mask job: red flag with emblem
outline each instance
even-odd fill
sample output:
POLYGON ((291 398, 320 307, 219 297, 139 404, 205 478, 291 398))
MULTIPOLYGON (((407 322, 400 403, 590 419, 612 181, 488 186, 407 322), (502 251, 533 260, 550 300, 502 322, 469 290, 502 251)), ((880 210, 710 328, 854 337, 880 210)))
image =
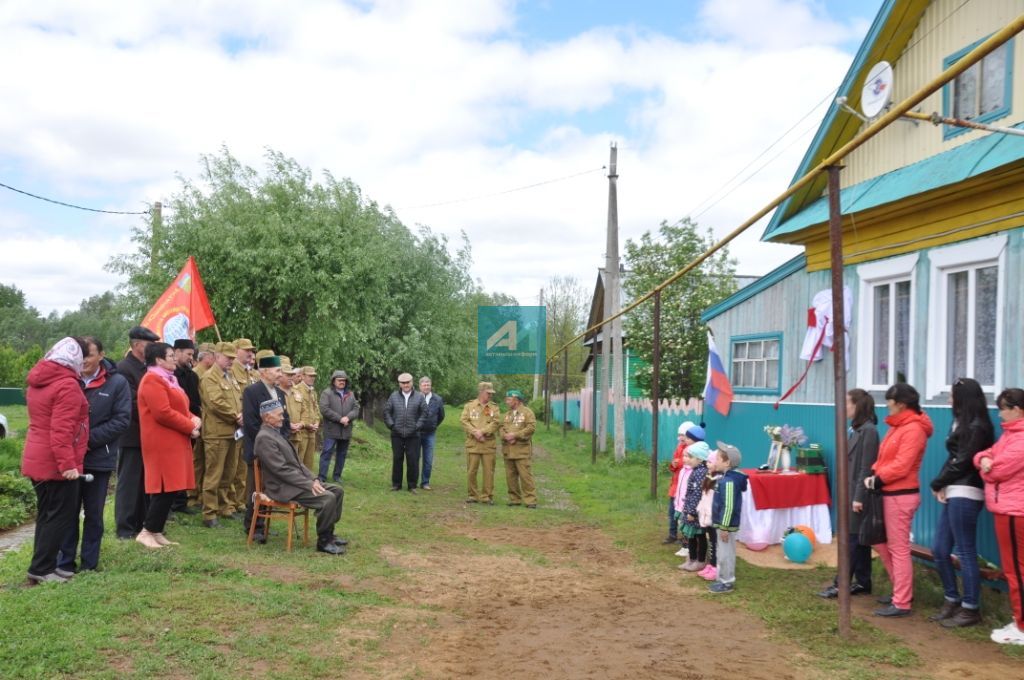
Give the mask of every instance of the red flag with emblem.
POLYGON ((175 340, 185 338, 194 340, 196 332, 215 324, 215 319, 193 256, 189 257, 183 268, 169 287, 160 297, 146 315, 141 324, 161 336, 162 341, 172 344, 175 340))

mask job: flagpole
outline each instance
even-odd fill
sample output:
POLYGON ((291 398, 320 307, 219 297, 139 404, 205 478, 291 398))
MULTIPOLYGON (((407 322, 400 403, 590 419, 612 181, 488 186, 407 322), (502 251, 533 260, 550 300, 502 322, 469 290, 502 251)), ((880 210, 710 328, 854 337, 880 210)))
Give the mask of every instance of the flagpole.
POLYGON ((218 325, 215 323, 212 325, 214 326, 217 337, 218 342, 222 342, 221 336, 218 325))

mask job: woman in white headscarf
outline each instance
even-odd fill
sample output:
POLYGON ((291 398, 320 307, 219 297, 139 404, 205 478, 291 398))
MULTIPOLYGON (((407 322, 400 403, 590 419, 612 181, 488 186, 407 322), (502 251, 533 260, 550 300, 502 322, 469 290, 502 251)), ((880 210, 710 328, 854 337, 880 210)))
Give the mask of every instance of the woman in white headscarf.
POLYGON ((22 474, 32 480, 37 499, 37 513, 33 557, 27 575, 30 583, 65 582, 74 574, 57 568, 57 558, 61 543, 77 520, 79 483, 75 482, 81 474, 89 437, 88 405, 80 380, 83 358, 88 351, 84 340, 67 336, 55 344, 50 350, 28 373, 26 394, 29 422, 22 462, 22 474))

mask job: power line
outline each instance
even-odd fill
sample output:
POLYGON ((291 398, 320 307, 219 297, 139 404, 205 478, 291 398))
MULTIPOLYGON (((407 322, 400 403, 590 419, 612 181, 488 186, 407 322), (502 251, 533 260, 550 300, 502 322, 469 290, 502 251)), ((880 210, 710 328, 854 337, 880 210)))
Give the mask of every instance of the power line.
POLYGON ((151 214, 151 210, 141 211, 119 211, 99 209, 81 206, 42 196, 10 186, 0 182, 0 187, 40 200, 65 207, 96 213, 123 215, 147 215, 151 214))
POLYGON ((605 170, 606 166, 599 167, 576 173, 506 190, 481 195, 426 204, 399 207, 395 210, 406 210, 436 207, 468 202, 509 194, 534 188, 549 184, 556 183, 605 170))
MULTIPOLYGON (((794 124, 732 177, 685 215, 691 215, 715 197, 780 142, 801 123, 837 92, 838 88, 835 88, 794 124)), ((777 159, 782 153, 781 151, 738 184, 719 197, 693 217, 695 220, 710 210, 777 159)), ((929 30, 903 49, 904 54, 924 40, 958 12, 972 0, 963 0, 929 30)), ((895 34, 890 36, 882 52, 884 53, 891 44, 895 34)), ((798 135, 797 140, 807 134, 806 131, 798 135)), ((792 146, 792 141, 785 149, 792 146)))

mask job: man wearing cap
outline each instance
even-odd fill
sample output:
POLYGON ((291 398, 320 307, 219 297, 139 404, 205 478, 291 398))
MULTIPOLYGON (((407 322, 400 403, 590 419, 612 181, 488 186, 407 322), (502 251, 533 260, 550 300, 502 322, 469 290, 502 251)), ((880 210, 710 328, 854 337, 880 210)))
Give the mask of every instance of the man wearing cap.
POLYGON ((315 389, 316 371, 313 366, 303 366, 299 372, 296 388, 301 390, 304 397, 304 409, 302 417, 303 428, 300 432, 299 439, 300 444, 298 453, 304 464, 312 471, 316 465, 317 433, 321 424, 321 415, 318 402, 318 396, 315 389))
POLYGON ((524 395, 517 389, 507 391, 505 401, 508 408, 499 431, 502 441, 502 451, 505 464, 507 485, 509 496, 508 506, 517 506, 523 504, 530 509, 537 508, 536 490, 531 468, 532 448, 532 439, 536 426, 535 415, 529 407, 524 404, 524 395))
POLYGON ((408 491, 414 494, 418 483, 419 434, 424 425, 427 413, 426 404, 422 395, 413 389, 413 376, 408 373, 401 373, 397 378, 399 388, 390 395, 384 407, 384 422, 391 431, 392 458, 392 491, 401 490, 402 482, 403 460, 405 464, 408 491))
MULTIPOLYGON (((233 376, 239 384, 243 392, 249 386, 260 382, 260 374, 254 367, 261 358, 274 355, 273 350, 258 350, 248 338, 241 338, 236 341, 236 358, 231 368, 233 376)), ((241 512, 242 508, 251 505, 251 499, 247 498, 246 488, 249 466, 245 457, 241 454, 237 457, 235 469, 231 474, 229 495, 235 508, 236 512, 241 512)))
MULTIPOLYGON (((195 350, 195 343, 189 338, 180 338, 174 341, 173 347, 176 367, 174 373, 179 385, 185 393, 188 399, 190 412, 194 415, 201 418, 201 399, 199 393, 199 376, 193 371, 193 362, 195 350)), ((195 499, 196 495, 196 489, 191 489, 187 491, 180 491, 172 503, 171 511, 187 514, 194 514, 198 511, 188 507, 189 498, 195 499)), ((195 469, 195 455, 194 450, 197 442, 201 442, 201 438, 196 438, 193 442, 193 461, 195 469)), ((196 476, 196 488, 201 488, 200 476, 196 476)))
POLYGON ((324 439, 320 457, 317 477, 322 482, 326 482, 330 470, 331 458, 336 458, 332 480, 336 483, 340 482, 345 464, 355 421, 360 415, 360 406, 349 384, 348 374, 343 370, 335 370, 331 377, 331 384, 320 393, 318 404, 318 409, 323 418, 324 439))
POLYGON ((117 464, 117 477, 114 512, 117 538, 122 539, 133 539, 141 530, 148 505, 144 487, 144 468, 142 456, 137 398, 138 385, 146 371, 144 356, 146 346, 159 340, 159 336, 144 326, 135 326, 129 332, 130 351, 117 365, 117 371, 127 379, 131 390, 132 414, 130 426, 120 438, 120 452, 117 464))
POLYGON ((230 368, 237 355, 233 343, 221 342, 216 345, 214 366, 204 374, 200 381, 200 391, 203 423, 201 431, 205 456, 205 465, 201 495, 204 527, 212 528, 219 525, 219 518, 231 518, 235 512, 235 506, 230 497, 230 488, 239 455, 238 432, 242 422, 241 401, 241 388, 230 372, 230 368))
POLYGON ((215 347, 214 343, 202 343, 198 345, 193 370, 200 378, 204 375, 206 371, 214 365, 214 357, 215 347))
POLYGON ((301 462, 294 448, 282 433, 285 416, 280 400, 268 400, 260 404, 261 426, 254 440, 254 455, 259 461, 264 489, 258 490, 277 502, 295 502, 304 507, 315 509, 317 537, 317 551, 335 555, 344 554, 347 542, 333 533, 342 513, 344 490, 338 485, 321 483, 301 462))
POLYGON ((297 371, 292 367, 289 357, 281 355, 281 372, 277 385, 279 392, 284 394, 283 404, 290 417, 290 425, 291 431, 288 437, 289 441, 298 452, 299 433, 302 428, 301 415, 303 408, 302 394, 294 388, 294 381, 297 371))
POLYGON ((243 389, 247 386, 259 382, 259 374, 254 368, 257 360, 255 356, 257 349, 250 339, 246 338, 240 338, 234 341, 236 349, 236 357, 231 367, 232 374, 243 389))
MULTIPOLYGON (((277 386, 281 373, 281 357, 272 354, 260 358, 257 365, 261 381, 243 388, 242 397, 243 431, 243 459, 247 471, 244 490, 245 518, 244 531, 247 535, 253 512, 252 494, 254 481, 252 471, 253 449, 256 436, 262 426, 262 420, 260 412, 260 404, 272 400, 281 400, 277 386)), ((291 434, 291 427, 289 414, 286 406, 282 400, 281 405, 283 416, 280 432, 285 439, 291 434)), ((257 521, 256 540, 264 543, 263 520, 257 521)))
POLYGON ((465 449, 467 456, 467 472, 468 492, 467 503, 483 502, 493 505, 493 481, 497 442, 495 436, 501 425, 499 407, 490 400, 495 391, 491 382, 479 382, 478 387, 478 397, 465 405, 460 420, 461 426, 466 434, 465 449), (477 480, 477 470, 483 466, 483 492, 478 491, 477 480))

